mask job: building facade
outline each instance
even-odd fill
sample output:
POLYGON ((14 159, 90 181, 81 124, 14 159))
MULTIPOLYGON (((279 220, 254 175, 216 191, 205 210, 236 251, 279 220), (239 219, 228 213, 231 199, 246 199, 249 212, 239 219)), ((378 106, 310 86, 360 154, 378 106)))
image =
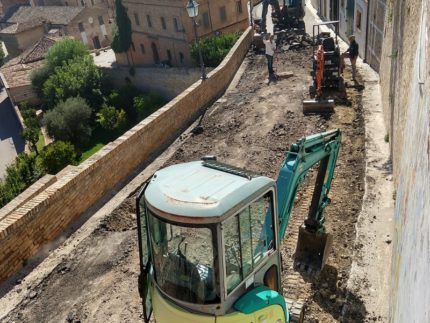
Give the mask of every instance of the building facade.
POLYGON ((34 7, 26 6, 21 7, 9 18, 0 22, 2 29, 0 32, 0 38, 4 41, 9 54, 13 57, 17 56, 39 40, 43 34, 52 33, 62 36, 71 36, 82 41, 90 49, 96 49, 109 46, 112 38, 111 32, 112 22, 107 7, 95 5, 91 7, 61 6, 38 6, 34 7))
POLYGON ((8 15, 9 14, 14 10, 21 5, 27 5, 29 4, 29 0, 0 0, 0 17, 3 17, 8 15))
MULTIPOLYGON (((138 66, 150 65, 167 62, 172 66, 191 66, 190 44, 194 41, 194 35, 192 21, 189 17, 185 8, 188 1, 184 0, 123 0, 123 5, 127 8, 127 12, 132 24, 132 45, 127 54, 123 53, 116 54, 118 64, 126 64, 131 63, 138 66)), ((198 24, 198 36, 202 37, 227 32, 236 32, 245 30, 248 25, 248 15, 247 0, 219 0, 215 1, 201 0, 199 4, 199 15, 196 19, 198 24)))
POLYGON ((23 23, 19 23, 11 25, 1 30, 0 31, 0 40, 4 42, 10 57, 15 57, 21 54, 28 48, 35 44, 46 32, 46 26, 44 22, 36 19, 36 20, 31 21, 23 23))

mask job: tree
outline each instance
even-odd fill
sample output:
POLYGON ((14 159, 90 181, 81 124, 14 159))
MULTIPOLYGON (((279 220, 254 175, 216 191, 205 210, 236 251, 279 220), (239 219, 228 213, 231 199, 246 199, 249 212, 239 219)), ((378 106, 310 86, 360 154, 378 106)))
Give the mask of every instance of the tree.
POLYGON ((70 61, 77 59, 82 59, 85 57, 91 57, 87 48, 81 41, 71 38, 67 38, 54 44, 47 52, 45 61, 45 65, 39 69, 33 71, 30 77, 33 87, 36 91, 36 92, 41 98, 43 95, 43 85, 52 73, 54 73, 55 69, 62 66, 70 61))
POLYGON ((58 42, 53 45, 48 51, 46 55, 46 65, 51 72, 55 70, 55 68, 60 67, 72 60, 78 59, 82 59, 86 57, 90 56, 89 52, 86 46, 80 41, 76 39, 72 38, 66 38, 58 42))
POLYGON ((138 120, 142 120, 154 112, 164 104, 165 100, 158 94, 154 93, 151 93, 147 95, 141 95, 134 97, 133 104, 134 107, 136 111, 138 120))
POLYGON ((109 106, 105 103, 99 113, 97 113, 97 122, 104 128, 108 130, 124 129, 127 123, 126 113, 123 109, 119 109, 119 110, 112 106, 109 106))
POLYGON ((43 94, 50 108, 61 102, 71 97, 79 96, 87 100, 88 103, 94 108, 99 107, 103 102, 103 90, 105 81, 103 72, 94 63, 92 57, 86 56, 87 57, 72 60, 60 67, 56 67, 54 74, 50 75, 43 85, 43 94))
POLYGON ((194 42, 191 49, 191 55, 196 66, 199 66, 199 43, 202 52, 203 60, 206 66, 213 67, 218 66, 233 46, 239 37, 239 35, 230 33, 226 33, 218 36, 214 36, 205 38, 198 43, 194 42))
POLYGON ((47 112, 44 117, 42 122, 46 127, 49 136, 57 140, 67 141, 77 145, 84 143, 88 140, 92 132, 90 125, 90 120, 92 111, 84 99, 80 97, 73 97, 59 103, 54 109, 47 112))
POLYGON ((28 142, 30 147, 30 150, 34 151, 36 154, 37 156, 39 153, 37 147, 38 139, 39 141, 39 129, 34 127, 28 127, 24 129, 21 134, 22 138, 28 142))
MULTIPOLYGON (((116 23, 113 27, 113 32, 112 49, 117 53, 123 53, 123 52, 127 53, 131 45, 132 41, 132 33, 131 22, 127 14, 126 8, 123 5, 121 0, 115 0, 116 12, 116 23)), ((128 59, 128 53, 127 55, 127 61, 128 59)))
POLYGON ((5 54, 3 48, 3 42, 0 42, 0 65, 1 67, 4 63, 5 54))
POLYGON ((20 153, 13 163, 7 167, 4 180, 0 180, 0 208, 5 205, 37 180, 44 174, 42 169, 39 166, 37 162, 36 156, 23 153, 20 153))
POLYGON ((40 156, 42 165, 45 171, 50 174, 56 174, 68 165, 76 164, 77 158, 74 146, 70 143, 61 141, 57 141, 45 147, 41 152, 40 156))

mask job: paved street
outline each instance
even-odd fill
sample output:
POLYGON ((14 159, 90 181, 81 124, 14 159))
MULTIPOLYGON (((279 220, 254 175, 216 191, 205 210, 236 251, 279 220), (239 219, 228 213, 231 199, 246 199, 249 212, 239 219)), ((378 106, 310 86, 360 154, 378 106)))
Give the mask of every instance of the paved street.
POLYGON ((21 126, 13 110, 13 108, 4 88, 0 93, 0 178, 3 178, 7 165, 11 163, 19 153, 24 151, 25 145, 25 141, 20 137, 20 133, 22 130, 21 126))

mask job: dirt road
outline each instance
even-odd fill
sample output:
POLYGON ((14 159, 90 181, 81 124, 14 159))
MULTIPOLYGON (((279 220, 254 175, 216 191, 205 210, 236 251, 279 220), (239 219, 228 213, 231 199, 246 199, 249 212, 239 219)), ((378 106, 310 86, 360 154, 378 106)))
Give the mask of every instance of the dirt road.
MULTIPOLYGON (((334 246, 325 270, 319 278, 306 277, 292 270, 292 261, 298 225, 306 214, 305 210, 311 195, 311 189, 305 187, 300 193, 291 225, 283 249, 284 273, 284 291, 286 296, 301 298, 307 302, 306 322, 362 322, 365 311, 360 299, 350 294, 346 303, 346 283, 348 279, 355 236, 355 224, 362 203, 364 164, 364 127, 361 115, 361 93, 353 89, 347 89, 349 106, 337 106, 333 116, 303 116, 301 101, 306 97, 310 79, 310 48, 299 52, 292 51, 279 54, 274 66, 279 72, 292 71, 294 76, 266 85, 266 64, 264 56, 249 53, 246 59, 247 68, 235 90, 229 92, 209 108, 202 121, 203 134, 186 136, 173 147, 176 151, 166 164, 170 164, 197 159, 206 154, 217 155, 219 160, 249 169, 272 177, 276 176, 286 150, 290 144, 302 136, 338 127, 343 131, 343 142, 331 194, 333 202, 327 209, 327 227, 334 237, 334 246)), ((15 287, 16 297, 27 295, 6 318, 3 322, 135 322, 141 320, 142 312, 137 288, 138 260, 136 229, 134 217, 134 197, 129 197, 112 213, 107 216, 93 233, 82 241, 76 241, 76 246, 47 277, 38 284, 24 290, 15 287)))

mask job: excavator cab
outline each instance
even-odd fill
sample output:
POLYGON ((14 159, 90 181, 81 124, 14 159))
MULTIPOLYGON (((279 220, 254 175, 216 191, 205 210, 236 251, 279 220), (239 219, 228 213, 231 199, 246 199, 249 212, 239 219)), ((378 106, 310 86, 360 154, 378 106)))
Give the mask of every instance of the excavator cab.
POLYGON ((275 202, 275 181, 266 177, 258 175, 210 160, 170 166, 157 172, 142 190, 137 201, 141 259, 140 292, 145 304, 145 319, 149 322, 152 306, 158 322, 214 322, 215 316, 218 322, 228 322, 234 318, 241 322, 248 322, 258 316, 271 315, 281 322, 290 322, 286 303, 281 291, 279 243, 278 239, 275 202), (250 299, 261 303, 249 306, 250 299))
MULTIPOLYGON (((264 322, 283 323, 303 321, 303 308, 300 302, 289 300, 282 296, 280 243, 284 237, 297 188, 311 165, 327 158, 326 171, 335 163, 338 148, 337 144, 332 147, 332 142, 340 139, 340 132, 336 131, 319 136, 308 137, 302 148, 292 145, 287 155, 277 181, 248 171, 218 162, 213 158, 170 166, 156 172, 140 191, 136 200, 141 274, 139 278, 139 291, 143 301, 145 323, 149 322, 152 312, 158 322, 239 323, 244 322, 264 322), (292 163, 293 155, 298 163, 292 163)), ((324 204, 318 203, 318 216, 309 217, 315 223, 305 223, 308 231, 314 224, 320 234, 324 204)), ((321 192, 328 192, 327 182, 323 181, 321 192)))

